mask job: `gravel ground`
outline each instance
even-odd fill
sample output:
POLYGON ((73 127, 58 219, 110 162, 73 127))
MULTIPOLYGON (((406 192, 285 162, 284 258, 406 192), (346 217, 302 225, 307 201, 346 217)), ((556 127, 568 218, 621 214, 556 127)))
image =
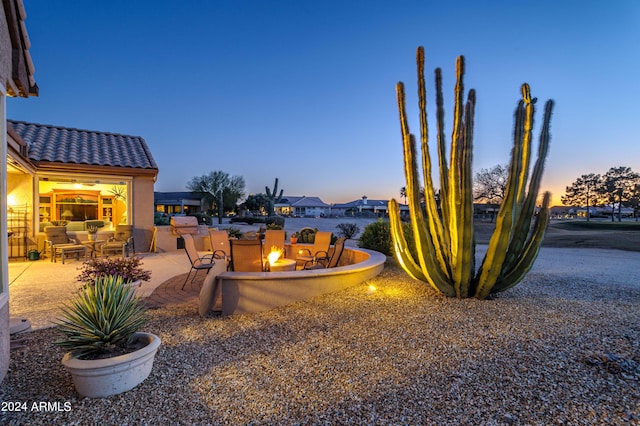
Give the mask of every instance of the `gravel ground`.
POLYGON ((259 314, 222 318, 199 318, 195 306, 172 306, 151 311, 151 320, 144 329, 159 335, 163 341, 149 379, 130 392, 103 399, 79 398, 60 362, 62 351, 50 344, 60 336, 55 328, 24 333, 12 348, 10 371, 0 386, 1 401, 27 402, 27 412, 0 412, 1 424, 100 424, 104 425, 179 424, 189 425, 226 424, 533 425, 640 424, 640 254, 600 250, 575 250, 543 249, 539 262, 520 285, 487 301, 444 299, 390 263, 379 277, 346 290, 259 314), (59 403, 60 410, 32 410, 33 402, 59 403))

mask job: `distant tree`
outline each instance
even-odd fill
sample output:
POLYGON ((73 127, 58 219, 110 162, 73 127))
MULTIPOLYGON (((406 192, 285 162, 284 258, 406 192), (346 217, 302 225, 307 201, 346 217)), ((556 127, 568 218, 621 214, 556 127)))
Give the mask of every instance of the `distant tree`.
MULTIPOLYGON (((407 196, 406 187, 402 187, 400 190, 400 196, 404 198, 405 202, 405 205, 407 202, 406 198, 407 196)), ((424 188, 421 188, 419 193, 420 197, 420 202, 423 203, 424 201, 424 188)))
POLYGON ((638 211, 640 208, 640 182, 637 182, 639 183, 635 185, 633 196, 629 199, 629 205, 634 208, 634 216, 636 221, 638 221, 638 211))
POLYGON ((269 200, 267 195, 262 193, 257 194, 250 194, 246 199, 244 203, 244 207, 248 210, 252 212, 259 212, 261 213, 267 209, 269 205, 269 200))
POLYGON ((632 170, 630 167, 621 166, 611 168, 603 177, 602 181, 601 192, 606 201, 612 206, 612 221, 614 221, 614 214, 615 206, 618 205, 618 221, 621 221, 621 210, 623 203, 631 200, 634 195, 636 187, 640 181, 640 175, 632 170))
POLYGON ((187 189, 193 192, 203 192, 208 194, 206 201, 214 205, 218 213, 219 223, 222 223, 222 218, 226 207, 229 211, 234 208, 238 200, 244 196, 245 185, 244 178, 240 176, 236 176, 230 177, 229 174, 221 171, 215 171, 208 174, 193 178, 186 185, 187 189))
POLYGON ((596 204, 601 194, 602 178, 599 174, 594 174, 593 173, 580 176, 571 186, 566 186, 565 195, 561 197, 561 200, 564 205, 577 206, 586 206, 587 212, 586 216, 588 222, 590 219, 590 207, 596 204))
POLYGON ((489 169, 481 169, 480 172, 476 173, 473 185, 473 195, 475 201, 482 201, 488 203, 501 204, 505 196, 506 188, 509 172, 509 165, 496 165, 489 169))

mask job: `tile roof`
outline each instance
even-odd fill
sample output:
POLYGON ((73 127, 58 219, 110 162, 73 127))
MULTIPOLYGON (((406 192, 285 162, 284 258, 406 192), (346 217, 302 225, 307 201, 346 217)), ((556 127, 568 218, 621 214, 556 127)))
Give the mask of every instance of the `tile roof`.
POLYGON ((296 196, 283 196, 280 202, 275 205, 287 205, 297 207, 331 207, 325 203, 318 197, 296 196))
POLYGON ((30 160, 38 162, 56 162, 60 163, 150 169, 159 169, 144 139, 138 136, 131 136, 111 133, 24 122, 20 121, 8 120, 9 124, 28 145, 28 156, 30 160))
POLYGON ((366 205, 361 198, 353 201, 345 203, 340 204, 336 204, 332 207, 337 208, 343 208, 362 207, 369 208, 380 207, 384 207, 386 208, 388 204, 388 200, 374 200, 368 199, 366 205))

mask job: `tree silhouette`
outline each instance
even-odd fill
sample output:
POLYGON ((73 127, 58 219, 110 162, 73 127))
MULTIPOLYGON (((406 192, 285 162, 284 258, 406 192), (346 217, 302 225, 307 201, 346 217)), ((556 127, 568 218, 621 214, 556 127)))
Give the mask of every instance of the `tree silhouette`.
POLYGON ((588 222, 590 219, 590 207, 596 205, 601 193, 602 177, 598 174, 589 174, 583 175, 574 181, 571 186, 567 186, 565 195, 561 197, 561 200, 564 205, 578 206, 582 206, 586 205, 587 212, 586 216, 588 222))
POLYGON ((618 221, 621 221, 621 209, 623 202, 631 200, 633 197, 637 186, 640 180, 640 175, 632 170, 629 166, 612 167, 603 177, 601 190, 602 194, 612 207, 612 221, 614 221, 614 214, 616 203, 618 207, 618 221))

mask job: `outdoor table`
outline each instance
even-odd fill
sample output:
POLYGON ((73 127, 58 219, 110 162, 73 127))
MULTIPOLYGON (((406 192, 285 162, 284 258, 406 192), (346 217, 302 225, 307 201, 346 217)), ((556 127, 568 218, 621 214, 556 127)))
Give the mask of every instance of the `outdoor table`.
POLYGON ((97 240, 91 240, 81 241, 81 244, 87 247, 89 253, 88 253, 90 257, 96 257, 96 253, 98 248, 98 245, 103 243, 106 241, 104 240, 99 240, 95 239, 97 240))

